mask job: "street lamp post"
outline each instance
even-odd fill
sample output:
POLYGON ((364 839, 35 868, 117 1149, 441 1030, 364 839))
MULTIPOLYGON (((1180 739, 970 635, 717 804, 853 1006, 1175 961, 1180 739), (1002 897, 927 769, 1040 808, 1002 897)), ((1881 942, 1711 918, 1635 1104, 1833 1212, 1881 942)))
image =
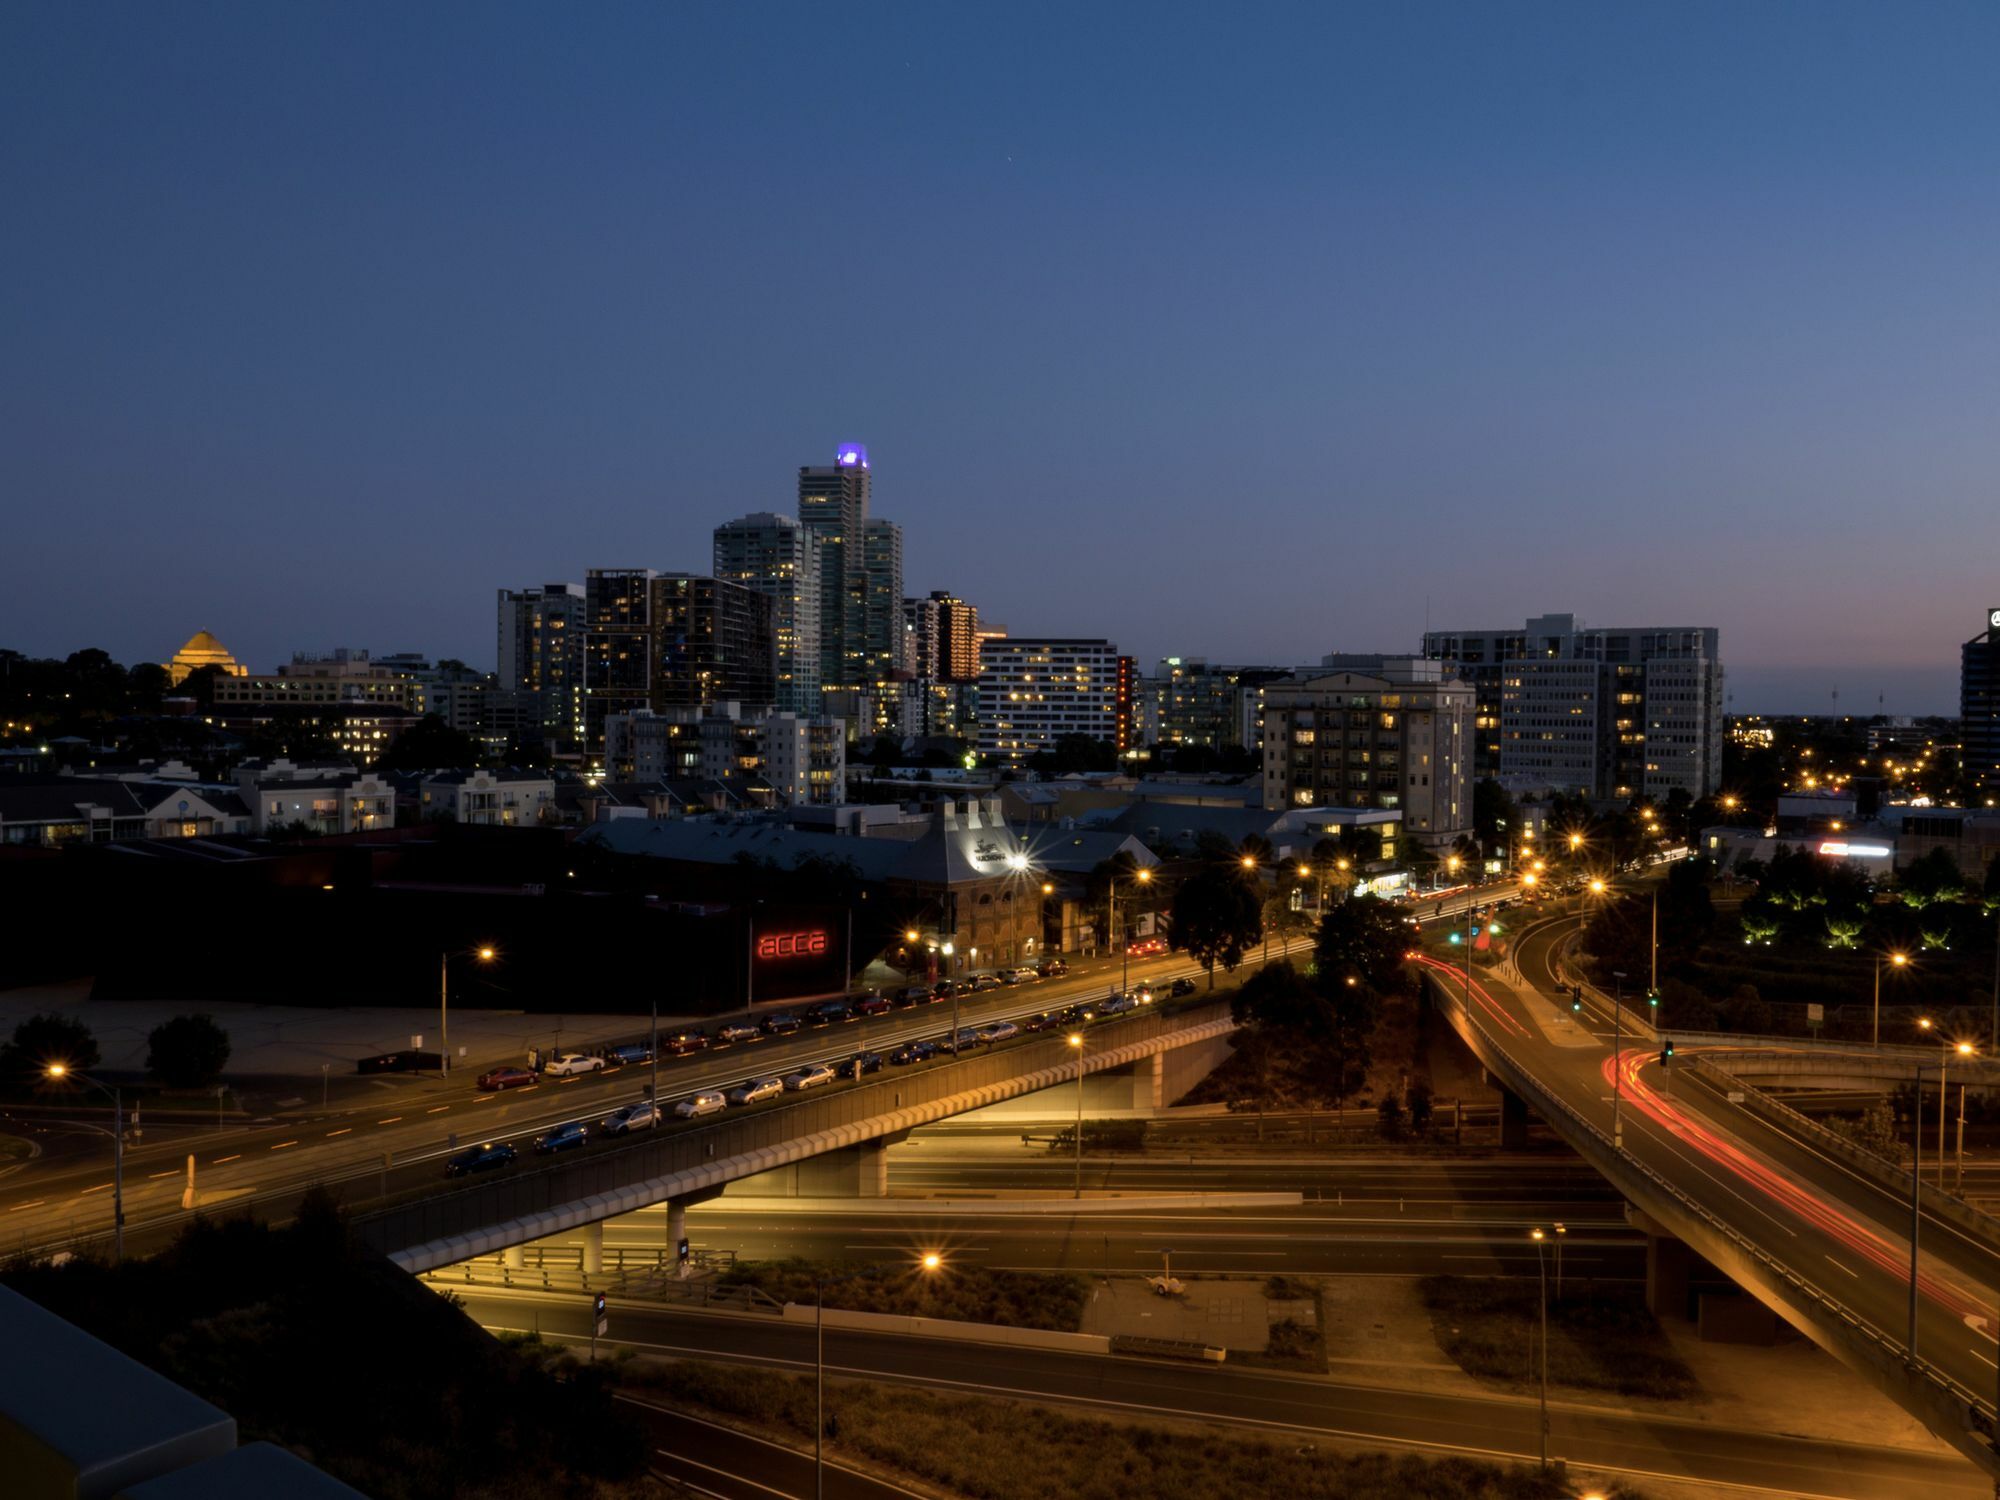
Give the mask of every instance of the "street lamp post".
POLYGON ((954 945, 952 941, 946 940, 940 944, 940 952, 945 961, 945 972, 952 989, 952 1053, 955 1061, 959 1052, 959 1040, 958 1035, 960 1010, 959 987, 958 982, 952 976, 952 966, 950 961, 954 952, 954 945))
POLYGON ((1540 1461, 1545 1471, 1549 1465, 1548 1442, 1549 1436, 1548 1399, 1548 1273, 1544 1230, 1538 1227, 1530 1231, 1537 1250, 1540 1279, 1540 1331, 1541 1335, 1540 1386, 1540 1461))
POLYGON ((1083 1155, 1081 1130, 1083 1114, 1084 1084, 1084 1035, 1078 1031, 1068 1034, 1067 1043, 1075 1052, 1077 1060, 1077 1092, 1075 1134, 1075 1178, 1074 1199, 1081 1200, 1081 1176, 1083 1155))
MULTIPOLYGON (((1879 1020, 1882 967, 1883 957, 1879 954, 1875 958, 1873 1000, 1871 1030, 1871 1046, 1879 1049, 1879 1020)), ((1907 955, 1901 952, 1893 952, 1888 957, 1894 966, 1900 968, 1906 966, 1909 961, 1907 955)))
MULTIPOLYGON (((448 961, 454 955, 448 950, 440 953, 440 1039, 441 1076, 450 1072, 450 1056, 448 1038, 448 961)), ((462 950, 458 956, 475 956, 482 962, 491 962, 496 952, 490 945, 483 945, 472 949, 462 950)))
POLYGON ((1555 1237, 1555 1293, 1557 1301, 1560 1302, 1562 1291, 1562 1275, 1563 1247, 1566 1236, 1566 1224, 1557 1221, 1553 1226, 1555 1237))
MULTIPOLYGON (((1117 876, 1113 874, 1110 884, 1110 913, 1112 928, 1111 939, 1119 944, 1121 955, 1121 993, 1129 987, 1129 943, 1125 941, 1116 921, 1117 876)), ((1151 870, 1143 867, 1136 870, 1130 878, 1141 884, 1149 884, 1152 878, 1151 870)))
POLYGON ((1620 1079, 1622 1048, 1622 985, 1627 975, 1621 971, 1613 971, 1616 983, 1614 1004, 1613 1121, 1614 1150, 1622 1151, 1622 1123, 1620 1106, 1622 1095, 1620 1079))
MULTIPOLYGON (((114 1106, 114 1126, 111 1133, 114 1145, 114 1264, 122 1263, 123 1225, 122 1184, 123 1134, 122 1089, 116 1085, 107 1085, 87 1075, 72 1070, 61 1062, 47 1065, 46 1074, 51 1079, 74 1078, 110 1096, 114 1106)), ((94 1130, 102 1134, 102 1126, 89 1126, 94 1130)))

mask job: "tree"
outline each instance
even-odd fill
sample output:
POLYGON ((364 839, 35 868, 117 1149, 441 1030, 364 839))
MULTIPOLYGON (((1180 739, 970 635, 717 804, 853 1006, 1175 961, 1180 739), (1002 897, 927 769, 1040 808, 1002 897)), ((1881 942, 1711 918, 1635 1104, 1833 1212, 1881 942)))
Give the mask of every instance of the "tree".
POLYGON ((1965 893, 1966 882, 1952 854, 1940 845, 1916 859, 1902 871, 1898 884, 1901 897, 1908 906, 1920 909, 1933 903, 1959 901, 1965 893))
POLYGON ((17 1024, 10 1042, 0 1048, 0 1074, 17 1081, 43 1076, 50 1065, 59 1063, 72 1072, 88 1071, 100 1062, 100 1052, 90 1027, 81 1021, 61 1015, 35 1014, 17 1024))
POLYGON ((1332 986, 1345 987, 1350 976, 1380 994, 1406 985, 1404 966, 1410 943, 1409 931, 1396 908, 1375 896, 1362 896, 1349 899, 1331 908, 1321 923, 1315 950, 1317 978, 1323 992, 1332 986))
POLYGON ((1422 1135, 1428 1132, 1433 1117, 1433 1096, 1430 1087, 1422 1082, 1412 1082, 1407 1091, 1407 1112, 1410 1129, 1417 1134, 1422 1135))
POLYGON ((1213 990, 1215 965, 1219 961, 1231 972, 1241 961, 1245 950, 1262 936, 1262 913, 1257 894, 1238 868, 1218 864, 1208 866, 1181 883, 1173 898, 1171 924, 1172 940, 1202 963, 1208 974, 1209 988, 1213 990))
POLYGON ((1394 1092, 1384 1094, 1377 1107, 1379 1133, 1387 1140, 1400 1141, 1404 1134, 1405 1114, 1401 1099, 1394 1092))
POLYGON ((1319 1044, 1331 1035, 1331 1016, 1324 998, 1300 970, 1288 960, 1281 960, 1254 973, 1231 999, 1232 1018, 1238 1023, 1272 1031, 1288 1033, 1305 1043, 1319 1044))
POLYGON ((1518 824, 1518 812, 1512 798, 1496 780, 1485 778, 1475 783, 1473 801, 1473 819, 1475 832, 1484 849, 1493 852, 1504 850, 1518 824))
POLYGON ((439 715, 427 714, 405 729, 375 763, 382 770, 426 771, 476 766, 480 758, 479 747, 470 736, 450 728, 439 715))
POLYGON ((150 1034, 147 1070, 156 1079, 170 1088, 193 1089, 210 1087, 218 1081, 232 1050, 228 1035, 206 1012, 176 1016, 154 1028, 150 1034))

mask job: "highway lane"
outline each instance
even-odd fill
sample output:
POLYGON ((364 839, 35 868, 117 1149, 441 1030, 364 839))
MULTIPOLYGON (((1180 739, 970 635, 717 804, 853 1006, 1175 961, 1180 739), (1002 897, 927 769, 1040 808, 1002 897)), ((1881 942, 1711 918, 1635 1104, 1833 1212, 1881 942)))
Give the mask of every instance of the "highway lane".
MULTIPOLYGON (((1070 1354, 827 1329, 825 1337, 828 1373, 902 1382, 943 1391, 1007 1396, 1134 1417, 1211 1419, 1257 1431, 1301 1435, 1351 1448, 1401 1447, 1523 1461, 1538 1454, 1535 1402, 1514 1397, 1442 1395, 1234 1367, 1070 1354)), ((1992 1493, 1962 1462, 1917 1453, 1733 1430, 1702 1421, 1651 1414, 1633 1415, 1557 1402, 1551 1405, 1551 1451, 1578 1465, 1632 1475, 1771 1489, 1807 1500, 1944 1500, 1992 1493)), ((812 1368, 813 1327, 766 1319, 644 1307, 613 1301, 609 1339, 643 1353, 734 1360, 796 1370, 812 1368)), ((471 1316, 488 1328, 530 1330, 573 1341, 587 1335, 588 1302, 580 1295, 453 1288, 471 1316)))
MULTIPOLYGON (((814 1454, 665 1407, 656 1401, 620 1395, 619 1399, 645 1432, 650 1450, 649 1467, 655 1472, 719 1500, 769 1500, 773 1495, 808 1500, 817 1493, 814 1454)), ((831 1460, 825 1466, 824 1494, 831 1500, 924 1500, 918 1492, 881 1480, 831 1460)))
MULTIPOLYGON (((1897 1344, 1909 1328, 1908 1208, 1828 1161, 1811 1147, 1761 1125, 1708 1091, 1664 1078, 1651 1045, 1627 1046, 1616 1074, 1626 1149, 1897 1344)), ((1992 1393, 1996 1378, 1993 1314, 2000 1277, 1986 1248, 1928 1223, 1917 1283, 1917 1351, 1969 1391, 1992 1393)), ((1492 1034, 1566 1104, 1608 1131, 1612 1123, 1614 1070, 1608 1046, 1553 1046, 1526 1005, 1505 986, 1473 981, 1474 1009, 1492 1034)), ((1462 993, 1462 974, 1448 982, 1462 993)), ((1538 970, 1529 953, 1526 971, 1538 970)))
MULTIPOLYGON (((313 1183, 348 1183, 351 1193, 395 1193, 440 1177, 442 1158, 478 1140, 509 1140, 520 1146, 554 1125, 577 1119, 592 1121, 645 1096, 654 1069, 639 1064, 489 1095, 475 1090, 469 1069, 420 1093, 401 1092, 372 1108, 288 1116, 207 1138, 198 1146, 184 1139, 128 1146, 125 1163, 126 1231, 179 1221, 186 1155, 195 1154, 197 1183, 205 1207, 272 1195, 292 1195, 313 1183)), ((942 1036, 950 1027, 952 1006, 945 1002, 661 1060, 658 1075, 664 1101, 817 1062, 838 1062, 863 1049, 887 1052, 906 1041, 942 1036)), ((0 1180, 0 1248, 39 1248, 110 1229, 110 1143, 102 1141, 96 1153, 67 1155, 0 1180)), ((960 997, 961 1026, 1063 1007, 1105 992, 1105 974, 1092 972, 960 997)), ((1133 961, 1132 980, 1159 986, 1199 971, 1184 954, 1133 961)), ((1310 943, 1273 944, 1273 960, 1310 943)), ((96 1123, 106 1112, 78 1113, 96 1123)))

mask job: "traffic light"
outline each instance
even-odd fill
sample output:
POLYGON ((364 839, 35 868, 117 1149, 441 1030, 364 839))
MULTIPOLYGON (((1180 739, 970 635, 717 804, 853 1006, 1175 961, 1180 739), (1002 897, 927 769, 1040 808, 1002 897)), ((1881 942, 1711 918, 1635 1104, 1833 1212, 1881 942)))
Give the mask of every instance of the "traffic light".
POLYGON ((606 1316, 606 1294, 602 1291, 597 1291, 594 1296, 594 1317, 601 1320, 606 1316))
POLYGON ((689 1239, 681 1238, 676 1244, 677 1259, 682 1262, 688 1261, 691 1255, 689 1239))
POLYGON ((1461 933, 1455 929, 1449 935, 1449 943, 1456 945, 1461 944, 1463 940, 1461 933))
POLYGON ((1669 1065, 1674 1055, 1674 1043, 1670 1040, 1663 1040, 1660 1056, 1660 1063, 1664 1066, 1669 1065))
POLYGON ((1572 1012, 1581 1014, 1583 1007, 1582 991, 1580 986, 1571 986, 1572 1012))
POLYGON ((1659 1004, 1659 995, 1655 992, 1649 991, 1647 997, 1648 1006, 1652 1008, 1657 1008, 1659 1004))

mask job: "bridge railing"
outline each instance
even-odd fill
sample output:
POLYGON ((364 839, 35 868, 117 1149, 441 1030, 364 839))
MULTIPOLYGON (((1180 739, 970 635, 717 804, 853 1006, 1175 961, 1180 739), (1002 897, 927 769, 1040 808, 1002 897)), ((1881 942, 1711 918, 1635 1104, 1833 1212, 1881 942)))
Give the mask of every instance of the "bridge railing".
MULTIPOLYGON (((896 1073, 827 1095, 788 1095, 786 1104, 599 1150, 583 1158, 439 1191, 359 1217, 356 1228, 366 1242, 388 1251, 439 1240, 582 1201, 612 1191, 784 1147, 925 1105, 1015 1082, 1036 1073, 1076 1074, 1077 1054, 1060 1035, 1050 1035, 911 1073, 896 1073)), ((1149 1011, 1088 1027, 1082 1059, 1087 1072, 1132 1061, 1109 1055, 1229 1017, 1227 1001, 1201 1001, 1174 1011, 1149 1011)))
POLYGON ((1450 1002, 1453 1019, 1476 1037, 1488 1060, 1508 1075, 1508 1083, 1547 1121, 1560 1124, 1573 1145, 1579 1145, 1629 1198, 1638 1198, 1619 1181, 1621 1175, 1641 1177, 1646 1190, 1669 1200, 1677 1211, 1691 1218, 1820 1312, 1846 1329, 1881 1358, 1924 1379, 1962 1411, 1966 1427, 1980 1432, 1991 1445, 1996 1436, 1996 1407, 1990 1398, 1964 1387, 1947 1372, 1909 1351, 1906 1342, 1882 1330, 1840 1299, 1764 1249, 1648 1165, 1617 1147, 1607 1132, 1545 1087, 1513 1056, 1439 976, 1433 975, 1437 990, 1450 1002))

